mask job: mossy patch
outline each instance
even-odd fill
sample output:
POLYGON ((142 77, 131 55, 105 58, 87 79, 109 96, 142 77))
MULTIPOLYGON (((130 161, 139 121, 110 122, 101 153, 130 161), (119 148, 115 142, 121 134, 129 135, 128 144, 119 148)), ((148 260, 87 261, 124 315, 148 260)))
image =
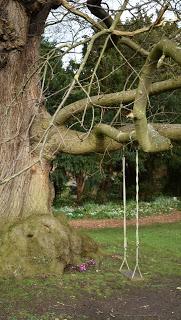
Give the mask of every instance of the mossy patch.
POLYGON ((67 222, 48 215, 43 215, 39 216, 33 216, 8 227, 1 233, 0 246, 0 276, 10 277, 8 276, 23 277, 46 274, 61 275, 66 265, 78 263, 81 259, 81 257, 95 257, 99 250, 98 245, 87 236, 81 236, 67 224, 67 222))

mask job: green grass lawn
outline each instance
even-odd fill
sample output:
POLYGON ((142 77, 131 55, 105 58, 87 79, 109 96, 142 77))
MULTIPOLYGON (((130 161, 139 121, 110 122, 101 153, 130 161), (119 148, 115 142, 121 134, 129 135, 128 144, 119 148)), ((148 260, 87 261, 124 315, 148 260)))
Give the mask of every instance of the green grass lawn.
MULTIPOLYGON (((181 224, 180 222, 176 224, 160 224, 152 226, 144 226, 140 227, 139 233, 140 239, 140 267, 145 276, 146 279, 148 276, 152 278, 159 275, 166 277, 173 276, 181 276, 181 224)), ((103 247, 107 252, 119 254, 123 255, 123 229, 108 229, 98 230, 99 229, 90 231, 87 233, 97 241, 102 244, 103 247)), ((127 238, 128 236, 128 259, 130 262, 130 266, 134 267, 135 255, 135 227, 128 227, 127 238)))
MULTIPOLYGON (((64 309, 64 315, 58 319, 74 319, 67 317, 66 310, 66 305, 69 306, 76 301, 77 306, 82 299, 89 299, 93 297, 97 299, 108 299, 129 289, 138 288, 161 288, 166 287, 170 288, 180 286, 179 279, 181 276, 181 223, 176 224, 162 225, 157 225, 140 228, 140 268, 144 277, 144 281, 134 282, 127 279, 119 272, 123 250, 122 246, 123 242, 123 229, 101 229, 84 231, 101 244, 102 249, 106 254, 98 270, 92 268, 84 272, 67 272, 61 277, 46 277, 31 279, 0 279, 0 318, 11 320, 45 320, 56 319, 57 311, 64 309)), ((128 227, 128 242, 129 246, 128 253, 128 259, 131 267, 134 267, 135 259, 135 229, 132 227, 128 227)))

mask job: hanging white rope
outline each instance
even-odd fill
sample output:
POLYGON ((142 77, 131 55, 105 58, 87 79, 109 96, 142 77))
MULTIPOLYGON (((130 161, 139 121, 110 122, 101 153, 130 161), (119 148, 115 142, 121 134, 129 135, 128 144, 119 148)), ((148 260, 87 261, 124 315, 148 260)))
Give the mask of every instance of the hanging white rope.
POLYGON ((125 264, 127 268, 129 271, 130 269, 127 260, 127 233, 126 216, 126 188, 125 167, 125 156, 123 155, 122 159, 122 163, 123 179, 123 200, 124 216, 124 254, 123 261, 119 270, 120 272, 125 264))
POLYGON ((132 280, 135 277, 137 277, 137 273, 142 278, 143 278, 142 274, 140 270, 139 263, 139 244, 140 246, 139 239, 139 161, 138 150, 136 150, 136 261, 134 270, 132 276, 132 280))

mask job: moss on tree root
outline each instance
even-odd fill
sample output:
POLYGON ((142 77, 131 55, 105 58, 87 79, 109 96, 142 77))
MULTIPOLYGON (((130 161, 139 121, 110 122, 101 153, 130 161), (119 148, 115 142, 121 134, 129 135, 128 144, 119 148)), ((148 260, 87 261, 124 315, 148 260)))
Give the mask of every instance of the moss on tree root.
POLYGON ((0 241, 0 276, 5 277, 9 277, 13 276, 18 277, 22 277, 53 274, 54 275, 58 275, 62 274, 66 265, 79 263, 82 257, 92 257, 99 256, 99 249, 95 241, 84 235, 79 234, 67 224, 52 216, 44 215, 39 216, 34 216, 10 226, 1 232, 0 241))

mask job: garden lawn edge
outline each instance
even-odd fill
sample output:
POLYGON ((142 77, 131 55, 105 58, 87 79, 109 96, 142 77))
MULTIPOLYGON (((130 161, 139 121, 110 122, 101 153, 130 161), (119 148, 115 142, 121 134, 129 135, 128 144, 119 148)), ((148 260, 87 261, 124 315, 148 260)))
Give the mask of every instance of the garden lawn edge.
MULTIPOLYGON (((123 227, 123 219, 120 219, 120 221, 117 217, 116 219, 96 219, 98 220, 93 219, 89 219, 69 220, 69 223, 72 227, 77 228, 93 229, 100 228, 114 228, 123 227)), ((181 221, 181 211, 173 211, 172 213, 167 215, 165 214, 161 214, 153 216, 145 217, 141 217, 139 220, 139 224, 142 225, 162 224, 165 223, 173 223, 181 221)), ((133 225, 135 225, 136 221, 135 219, 130 219, 132 220, 127 220, 127 224, 128 226, 133 225)))

